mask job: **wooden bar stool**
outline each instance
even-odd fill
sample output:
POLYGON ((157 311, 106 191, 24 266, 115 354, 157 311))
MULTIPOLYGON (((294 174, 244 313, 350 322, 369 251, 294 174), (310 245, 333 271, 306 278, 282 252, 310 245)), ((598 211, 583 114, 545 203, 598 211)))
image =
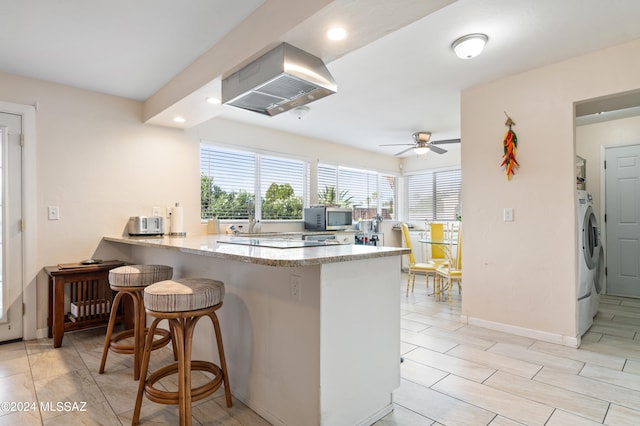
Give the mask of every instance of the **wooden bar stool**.
MULTIPOLYGON (((111 310, 99 372, 100 374, 104 373, 107 356, 109 349, 117 353, 134 355, 134 379, 138 380, 140 376, 140 368, 146 328, 146 319, 143 295, 143 290, 148 286, 159 281, 170 279, 173 274, 173 268, 165 265, 127 265, 112 269, 109 273, 109 283, 112 290, 117 291, 111 310), (132 298, 134 309, 134 326, 132 330, 126 330, 114 335, 113 333, 118 307, 124 294, 132 298), (122 341, 133 337, 132 343, 122 341)), ((153 341, 153 350, 163 347, 171 340, 171 333, 166 330, 158 329, 152 335, 160 337, 153 341)), ((176 351, 175 343, 173 343, 175 357, 176 351)))
POLYGON ((224 383, 224 387, 227 407, 231 407, 232 403, 221 332, 216 312, 222 305, 225 291, 223 282, 207 279, 197 278, 186 278, 182 279, 162 281, 144 288, 144 301, 147 313, 153 317, 145 343, 141 368, 141 377, 132 422, 136 426, 139 422, 143 394, 151 401, 163 404, 179 404, 180 425, 192 425, 192 402, 200 400, 212 394, 224 383), (178 352, 177 362, 161 368, 147 375, 152 347, 154 330, 164 318, 168 321, 173 331, 178 352), (191 360, 193 334, 197 321, 206 315, 212 320, 217 344, 220 366, 208 361, 191 360), (153 387, 160 379, 178 373, 178 391, 165 391, 153 387), (191 370, 205 371, 213 375, 212 380, 195 388, 191 388, 191 370))

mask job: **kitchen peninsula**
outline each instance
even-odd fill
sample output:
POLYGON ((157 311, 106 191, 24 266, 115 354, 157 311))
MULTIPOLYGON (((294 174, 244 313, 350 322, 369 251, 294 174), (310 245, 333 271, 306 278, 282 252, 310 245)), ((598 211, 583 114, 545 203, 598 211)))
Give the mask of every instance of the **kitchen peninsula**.
MULTIPOLYGON (((271 239, 248 238, 234 241, 232 236, 208 235, 179 238, 104 237, 104 244, 117 251, 119 258, 135 263, 160 263, 174 266, 175 277, 207 277, 225 281, 226 293, 223 306, 219 313, 229 371, 232 394, 274 425, 345 425, 370 424, 392 410, 392 391, 399 386, 400 374, 400 256, 409 252, 402 248, 315 243, 308 246, 289 244, 283 249, 271 239)), ((204 321, 196 329, 193 358, 217 360, 210 325, 204 321)))

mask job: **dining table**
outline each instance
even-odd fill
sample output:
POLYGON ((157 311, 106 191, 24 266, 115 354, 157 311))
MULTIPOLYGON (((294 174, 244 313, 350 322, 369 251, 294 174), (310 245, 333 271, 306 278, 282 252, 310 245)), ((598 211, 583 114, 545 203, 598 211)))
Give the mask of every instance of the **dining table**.
MULTIPOLYGON (((455 263, 455 256, 451 248, 453 246, 457 246, 457 239, 449 240, 451 239, 418 239, 418 242, 424 244, 429 244, 434 245, 443 246, 444 251, 449 265, 455 263)), ((435 293, 439 292, 435 288, 433 293, 428 295, 436 295, 436 300, 439 300, 440 295, 435 293)))

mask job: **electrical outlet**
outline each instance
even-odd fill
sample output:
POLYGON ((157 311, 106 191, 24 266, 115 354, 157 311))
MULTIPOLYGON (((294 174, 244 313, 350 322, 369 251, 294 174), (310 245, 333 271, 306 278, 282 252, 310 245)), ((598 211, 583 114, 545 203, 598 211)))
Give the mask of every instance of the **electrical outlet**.
POLYGON ((301 301, 302 296, 301 293, 302 280, 300 276, 295 275, 291 275, 290 279, 291 291, 291 297, 297 301, 301 301))
POLYGON ((49 206, 47 212, 48 210, 48 220, 59 220, 60 218, 59 207, 57 206, 49 206))
POLYGON ((152 216, 155 217, 159 217, 161 214, 161 208, 159 207, 152 207, 152 216))

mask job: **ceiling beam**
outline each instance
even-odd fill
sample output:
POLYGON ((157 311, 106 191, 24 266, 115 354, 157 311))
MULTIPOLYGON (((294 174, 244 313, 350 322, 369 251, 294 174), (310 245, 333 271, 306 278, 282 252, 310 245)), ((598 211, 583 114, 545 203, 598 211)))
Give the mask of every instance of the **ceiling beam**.
POLYGON ((148 122, 171 107, 203 88, 216 85, 212 83, 248 62, 278 44, 283 35, 332 2, 331 0, 267 0, 219 42, 206 52, 152 96, 144 102, 143 121, 148 122))

